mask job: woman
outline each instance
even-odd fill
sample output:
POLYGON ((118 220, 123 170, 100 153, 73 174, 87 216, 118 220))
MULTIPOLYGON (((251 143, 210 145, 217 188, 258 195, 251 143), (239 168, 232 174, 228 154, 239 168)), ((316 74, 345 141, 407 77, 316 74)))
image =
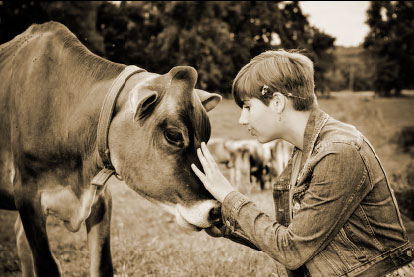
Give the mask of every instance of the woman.
POLYGON ((276 221, 260 210, 247 197, 236 191, 219 170, 204 142, 198 154, 204 173, 193 164, 192 169, 215 198, 222 203, 222 217, 224 224, 220 229, 210 230, 210 234, 223 236, 265 252, 288 269, 289 275, 322 276, 397 276, 398 272, 413 275, 413 249, 408 240, 394 196, 381 163, 369 141, 353 126, 337 121, 318 108, 314 91, 314 74, 312 61, 298 52, 281 50, 265 52, 257 56, 241 69, 233 83, 232 91, 235 101, 242 109, 239 123, 248 126, 250 132, 262 144, 279 138, 291 142, 295 147, 291 160, 273 187, 276 212, 276 221))

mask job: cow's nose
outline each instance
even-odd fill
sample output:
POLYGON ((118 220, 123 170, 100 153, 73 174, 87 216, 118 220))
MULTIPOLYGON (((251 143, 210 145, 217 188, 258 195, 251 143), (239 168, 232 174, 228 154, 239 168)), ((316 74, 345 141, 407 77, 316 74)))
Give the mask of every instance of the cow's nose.
POLYGON ((198 75, 196 70, 193 67, 189 66, 176 66, 171 69, 168 74, 171 75, 171 80, 174 81, 174 80, 187 82, 191 88, 194 88, 197 80, 198 75))
POLYGON ((209 222, 212 222, 213 224, 218 223, 221 219, 221 204, 219 202, 214 206, 213 206, 209 212, 209 222))
POLYGON ((194 203, 190 206, 185 206, 178 204, 177 205, 178 218, 183 218, 187 222, 191 224, 200 228, 208 228, 216 224, 219 220, 219 216, 221 212, 220 208, 220 204, 218 201, 210 199, 211 200, 204 200, 198 201, 194 203))

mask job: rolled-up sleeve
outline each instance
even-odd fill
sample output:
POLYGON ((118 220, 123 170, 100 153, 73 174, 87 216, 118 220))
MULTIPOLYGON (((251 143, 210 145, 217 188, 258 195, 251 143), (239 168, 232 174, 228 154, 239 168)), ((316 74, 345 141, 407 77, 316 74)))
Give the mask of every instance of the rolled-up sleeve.
POLYGON ((358 151, 354 146, 342 143, 332 145, 315 163, 312 175, 308 178, 309 186, 302 199, 300 208, 296 213, 290 225, 285 227, 260 210, 256 205, 245 196, 237 192, 230 193, 223 202, 222 211, 223 221, 226 225, 227 232, 235 232, 244 236, 260 249, 290 269, 295 269, 305 263, 316 254, 327 246, 327 245, 338 232, 368 192, 369 186, 364 186, 367 174, 364 163, 358 151))

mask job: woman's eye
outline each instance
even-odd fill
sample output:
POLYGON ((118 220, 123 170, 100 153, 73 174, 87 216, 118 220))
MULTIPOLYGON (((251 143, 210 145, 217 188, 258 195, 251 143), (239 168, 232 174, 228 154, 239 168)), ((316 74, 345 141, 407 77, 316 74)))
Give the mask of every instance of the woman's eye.
POLYGON ((250 108, 250 106, 248 105, 243 105, 243 107, 241 108, 249 110, 250 108))
POLYGON ((184 145, 184 140, 182 135, 181 132, 174 131, 170 131, 170 130, 165 132, 165 137, 168 142, 174 145, 181 147, 184 145))

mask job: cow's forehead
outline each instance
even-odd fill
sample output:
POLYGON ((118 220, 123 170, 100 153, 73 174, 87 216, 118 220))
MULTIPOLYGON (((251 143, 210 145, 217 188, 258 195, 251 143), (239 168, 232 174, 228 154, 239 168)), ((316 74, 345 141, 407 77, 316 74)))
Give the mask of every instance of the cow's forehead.
POLYGON ((162 117, 167 117, 174 120, 179 120, 178 125, 184 125, 188 130, 190 136, 194 136, 199 141, 208 141, 211 133, 211 127, 206 110, 204 108, 199 98, 193 89, 189 91, 182 91, 171 88, 171 79, 164 75, 160 75, 152 73, 149 73, 144 75, 137 85, 135 87, 138 91, 147 90, 145 89, 156 91, 159 97, 158 106, 155 110, 154 120, 159 121, 162 117))
POLYGON ((159 94, 163 94, 164 91, 167 86, 166 81, 161 78, 161 75, 150 73, 148 74, 144 74, 135 86, 135 89, 139 89, 137 90, 139 91, 143 89, 147 89, 155 91, 159 94))
MULTIPOLYGON (((207 142, 209 140, 211 132, 211 127, 209 119, 207 113, 204 108, 193 89, 192 93, 191 102, 189 99, 187 103, 181 103, 181 113, 185 115, 184 118, 186 117, 188 122, 187 125, 194 130, 194 136, 199 142, 203 141, 207 142)), ((186 101, 181 101, 184 102, 186 101)))
POLYGON ((211 131, 211 127, 209 119, 207 113, 197 95, 193 89, 192 91, 186 92, 189 95, 178 94, 167 91, 165 96, 161 103, 160 108, 165 112, 172 118, 177 118, 187 129, 189 133, 190 137, 194 137, 198 142, 204 141, 208 141, 211 131))

